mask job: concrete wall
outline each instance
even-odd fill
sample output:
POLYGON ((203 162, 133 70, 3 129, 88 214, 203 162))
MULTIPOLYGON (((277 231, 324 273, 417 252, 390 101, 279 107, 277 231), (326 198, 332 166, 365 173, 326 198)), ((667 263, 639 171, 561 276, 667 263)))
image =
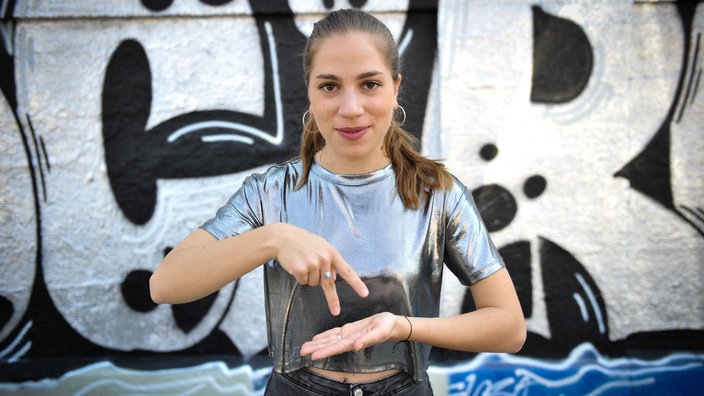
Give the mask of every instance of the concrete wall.
MULTIPOLYGON (((475 394, 481 391, 589 393, 604 390, 669 393, 704 386, 704 106, 702 95, 704 8, 703 2, 419 0, 369 1, 215 1, 124 0, 105 2, 27 0, 1 2, 3 47, 0 56, 0 219, 0 392, 11 394, 52 389, 68 393, 171 393, 185 385, 208 393, 260 394, 268 371, 261 274, 258 270, 202 301, 178 306, 155 306, 148 297, 148 278, 165 253, 223 203, 244 178, 294 154, 306 100, 299 55, 312 23, 331 7, 357 6, 376 14, 389 26, 401 45, 405 67, 401 103, 408 113, 407 128, 422 140, 424 154, 440 159, 472 189, 483 216, 512 273, 527 320, 530 339, 516 356, 433 351, 432 379, 439 394, 475 394)), ((443 293, 443 315, 470 310, 474 305, 466 290, 448 276, 443 293)))

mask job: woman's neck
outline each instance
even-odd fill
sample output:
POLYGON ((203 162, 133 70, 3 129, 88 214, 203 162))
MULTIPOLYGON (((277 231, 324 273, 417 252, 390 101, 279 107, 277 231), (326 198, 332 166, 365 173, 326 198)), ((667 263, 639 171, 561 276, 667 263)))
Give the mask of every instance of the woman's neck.
POLYGON ((365 158, 360 158, 359 160, 349 159, 342 161, 337 161, 325 154, 324 149, 322 149, 315 154, 315 158, 318 164, 330 172, 338 174, 366 174, 383 168, 390 164, 390 159, 384 155, 377 158, 377 160, 369 160, 365 158))

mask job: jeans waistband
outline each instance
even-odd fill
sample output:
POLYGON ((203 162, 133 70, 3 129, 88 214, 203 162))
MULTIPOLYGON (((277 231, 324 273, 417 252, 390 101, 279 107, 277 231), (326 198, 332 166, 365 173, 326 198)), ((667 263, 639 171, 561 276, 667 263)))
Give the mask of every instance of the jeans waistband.
MULTIPOLYGON (((277 389, 268 389, 268 391, 281 391, 285 390, 280 386, 293 386, 294 388, 286 389, 287 393, 280 393, 285 395, 296 394, 296 389, 302 394, 335 395, 366 396, 375 396, 404 394, 403 390, 412 388, 419 385, 426 385, 423 387, 430 391, 429 383, 421 384, 415 381, 412 376, 404 372, 399 372, 388 377, 376 381, 364 383, 344 383, 325 377, 306 369, 301 369, 294 372, 281 374, 273 371, 269 386, 277 389)), ((432 390, 431 393, 419 393, 422 394, 432 394, 432 390)))

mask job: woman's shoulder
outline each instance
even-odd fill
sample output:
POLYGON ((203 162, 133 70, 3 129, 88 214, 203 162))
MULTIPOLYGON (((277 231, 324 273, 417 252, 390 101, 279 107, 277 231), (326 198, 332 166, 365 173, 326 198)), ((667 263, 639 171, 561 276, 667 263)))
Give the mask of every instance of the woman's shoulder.
POLYGON ((465 184, 455 174, 448 172, 450 180, 449 184, 446 188, 441 190, 444 203, 448 209, 456 207, 461 202, 468 201, 473 202, 473 197, 471 189, 465 184))
POLYGON ((294 185, 302 171, 302 165, 300 159, 293 159, 284 162, 275 164, 270 166, 264 170, 259 172, 254 172, 245 178, 245 184, 256 185, 265 188, 279 185, 283 183, 289 184, 293 181, 294 185))
POLYGON ((274 164, 267 167, 263 167, 250 173, 246 178, 251 180, 262 181, 280 178, 284 178, 292 174, 296 174, 300 173, 301 167, 301 160, 293 159, 283 162, 274 164))
POLYGON ((449 182, 445 189, 446 193, 451 194, 460 194, 460 195, 464 194, 470 190, 454 173, 448 171, 447 173, 449 176, 449 182))

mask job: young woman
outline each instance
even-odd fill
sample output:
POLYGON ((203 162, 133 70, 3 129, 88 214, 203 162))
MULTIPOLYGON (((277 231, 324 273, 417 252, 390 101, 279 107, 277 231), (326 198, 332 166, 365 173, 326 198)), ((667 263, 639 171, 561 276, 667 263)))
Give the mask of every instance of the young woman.
POLYGON ((330 13, 315 25, 304 52, 304 67, 310 105, 303 118, 305 123, 299 158, 249 177, 217 214, 193 232, 169 253, 151 278, 151 297, 158 303, 182 303, 204 297, 264 264, 269 348, 275 364, 265 393, 270 395, 359 394, 432 395, 426 371, 431 346, 468 351, 515 352, 522 347, 526 334, 524 319, 512 281, 478 213, 469 190, 437 162, 425 158, 415 150, 415 141, 395 120, 404 116, 397 99, 402 79, 397 45, 388 29, 377 18, 358 10, 341 10, 330 13), (471 289, 477 310, 452 317, 438 317, 443 264, 471 289))

